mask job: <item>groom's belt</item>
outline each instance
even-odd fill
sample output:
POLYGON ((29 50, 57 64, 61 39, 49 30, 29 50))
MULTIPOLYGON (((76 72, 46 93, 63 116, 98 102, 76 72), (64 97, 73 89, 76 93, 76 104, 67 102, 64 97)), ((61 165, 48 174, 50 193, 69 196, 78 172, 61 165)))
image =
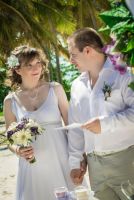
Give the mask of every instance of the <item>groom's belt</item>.
POLYGON ((112 155, 113 154, 122 152, 128 150, 126 149, 134 148, 134 145, 131 146, 121 150, 109 151, 104 152, 94 151, 88 154, 90 156, 96 155, 97 156, 103 156, 112 155))

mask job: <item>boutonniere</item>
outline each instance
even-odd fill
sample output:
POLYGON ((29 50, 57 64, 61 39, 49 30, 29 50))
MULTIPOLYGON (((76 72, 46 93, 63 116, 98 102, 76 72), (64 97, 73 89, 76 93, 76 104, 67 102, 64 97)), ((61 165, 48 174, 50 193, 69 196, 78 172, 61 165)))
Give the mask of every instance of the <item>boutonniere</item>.
POLYGON ((102 90, 104 94, 105 100, 106 102, 107 100, 107 98, 111 96, 112 86, 108 84, 107 85, 104 81, 104 84, 102 90))

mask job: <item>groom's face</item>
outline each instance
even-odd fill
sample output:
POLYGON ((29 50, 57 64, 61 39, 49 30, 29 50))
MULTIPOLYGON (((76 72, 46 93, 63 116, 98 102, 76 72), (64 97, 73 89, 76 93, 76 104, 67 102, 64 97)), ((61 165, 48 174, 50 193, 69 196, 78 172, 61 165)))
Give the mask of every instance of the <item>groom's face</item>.
POLYGON ((87 49, 89 47, 86 47, 82 50, 84 51, 79 51, 79 50, 75 45, 73 41, 74 40, 70 40, 68 43, 68 48, 70 56, 70 62, 76 66, 76 68, 81 72, 86 71, 88 70, 87 66, 88 67, 87 63, 89 62, 88 60, 89 58, 89 54, 88 56, 87 49))

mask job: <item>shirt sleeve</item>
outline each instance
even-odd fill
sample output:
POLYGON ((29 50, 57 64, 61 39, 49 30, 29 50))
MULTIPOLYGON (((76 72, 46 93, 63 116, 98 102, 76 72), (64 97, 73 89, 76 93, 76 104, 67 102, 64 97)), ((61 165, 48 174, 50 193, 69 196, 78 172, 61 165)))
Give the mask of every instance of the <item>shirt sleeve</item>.
POLYGON ((130 129, 134 127, 134 91, 130 88, 128 86, 131 81, 133 81, 131 76, 127 80, 122 83, 122 89, 121 87, 122 92, 122 96, 124 103, 124 110, 109 116, 102 118, 100 118, 101 128, 101 132, 106 133, 115 132, 113 131, 121 130, 123 127, 123 131, 125 128, 127 132, 128 130, 128 126, 130 129))
MULTIPOLYGON (((75 169, 80 168, 80 161, 84 160, 83 159, 84 148, 85 144, 84 139, 84 135, 83 130, 79 128, 74 128, 76 129, 71 129, 69 130, 67 136, 68 134, 68 139, 69 157, 69 161, 70 167, 71 169, 75 169)), ((68 118, 69 124, 75 123, 79 123, 80 121, 79 116, 80 118, 79 108, 79 104, 73 96, 72 94, 71 97, 69 109, 68 118)))

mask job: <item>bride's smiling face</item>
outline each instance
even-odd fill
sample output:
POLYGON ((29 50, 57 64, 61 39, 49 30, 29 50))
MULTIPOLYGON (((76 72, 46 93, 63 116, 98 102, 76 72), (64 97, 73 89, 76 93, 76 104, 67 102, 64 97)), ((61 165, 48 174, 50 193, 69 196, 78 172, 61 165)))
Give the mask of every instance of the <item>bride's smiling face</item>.
POLYGON ((40 79, 40 78, 42 71, 43 66, 39 58, 35 58, 33 59, 27 63, 25 64, 22 63, 22 64, 20 68, 16 70, 17 74, 19 74, 21 76, 22 80, 27 79, 27 80, 30 79, 28 80, 35 79, 40 79))

